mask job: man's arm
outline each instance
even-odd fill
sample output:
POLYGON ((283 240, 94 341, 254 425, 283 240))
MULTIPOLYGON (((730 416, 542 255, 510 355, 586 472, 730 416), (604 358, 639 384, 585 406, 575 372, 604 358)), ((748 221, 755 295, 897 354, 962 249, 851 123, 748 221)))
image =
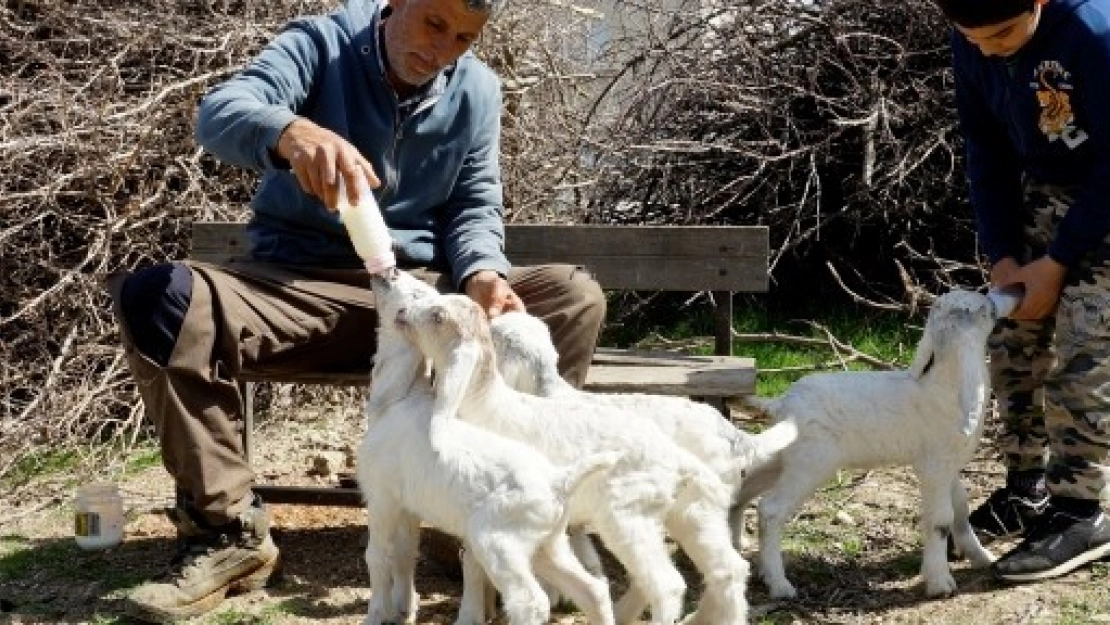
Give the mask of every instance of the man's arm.
POLYGON ((321 199, 326 207, 333 209, 337 206, 337 175, 343 175, 351 202, 357 204, 360 174, 374 189, 380 184, 372 166, 352 144, 338 134, 297 114, 310 96, 322 56, 318 43, 312 36, 310 22, 302 21, 292 25, 276 37, 245 70, 208 93, 199 106, 196 133, 198 142, 221 160, 255 170, 278 168, 292 170, 302 190, 321 199))
POLYGON ((502 311, 516 309, 520 300, 512 293, 504 279, 510 265, 504 254, 503 198, 499 161, 500 115, 501 103, 500 89, 493 75, 481 77, 486 83, 481 86, 486 97, 475 120, 475 139, 466 156, 446 205, 443 225, 444 248, 459 290, 467 293, 494 315, 502 311))
POLYGON ((257 171, 288 166, 275 153, 283 131, 297 118, 296 114, 308 99, 320 60, 316 43, 309 34, 305 23, 301 22, 290 26, 269 43, 243 71, 215 87, 203 98, 198 109, 195 132, 196 139, 206 150, 225 162, 257 171))

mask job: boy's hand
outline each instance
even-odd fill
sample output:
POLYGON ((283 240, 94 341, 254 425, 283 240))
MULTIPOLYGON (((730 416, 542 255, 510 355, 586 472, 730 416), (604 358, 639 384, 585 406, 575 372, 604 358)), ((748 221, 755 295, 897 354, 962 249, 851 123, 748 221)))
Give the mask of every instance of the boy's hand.
POLYGON ((339 135, 304 118, 298 118, 287 126, 280 136, 275 150, 279 156, 287 160, 302 190, 321 199, 329 210, 336 210, 338 205, 338 194, 337 175, 343 175, 349 201, 358 202, 359 176, 365 177, 371 188, 377 188, 380 184, 372 165, 359 152, 356 148, 339 135))
POLYGON ((525 311, 524 304, 502 276, 496 272, 489 270, 482 270, 470 275, 465 281, 464 286, 466 294, 480 305, 490 319, 494 318, 505 312, 516 311, 525 311))
POLYGON ((1068 268, 1046 255, 1031 263, 1020 268, 1011 282, 1020 282, 1025 284, 1026 294, 1019 306, 1011 316, 1016 319, 1027 320, 1037 320, 1046 318, 1054 312, 1064 285, 1068 268))
POLYGON ((1002 259, 992 266, 990 272, 990 282, 993 287, 1002 287, 1021 281, 1015 278, 1021 269, 1021 265, 1012 257, 1007 257, 1002 259))

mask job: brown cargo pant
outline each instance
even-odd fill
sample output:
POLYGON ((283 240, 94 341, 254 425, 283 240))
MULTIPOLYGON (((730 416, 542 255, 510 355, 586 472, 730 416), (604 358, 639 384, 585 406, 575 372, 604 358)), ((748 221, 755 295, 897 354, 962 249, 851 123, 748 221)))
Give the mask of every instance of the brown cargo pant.
MULTIPOLYGON (((1038 321, 1001 320, 988 342, 993 389, 1004 427, 998 444, 1008 471, 1047 469, 1048 490, 1054 495, 1083 499, 1107 499, 1110 483, 1110 240, 1083 257, 1069 272, 1055 314, 1038 321)), ((1024 190, 1028 213, 1024 231, 1026 248, 1021 262, 1026 263, 1044 255, 1072 201, 1070 189, 1029 182, 1024 190)))
MULTIPOLYGON (((238 260, 219 265, 186 261, 192 273, 192 297, 167 367, 160 367, 134 347, 121 310, 119 294, 127 274, 117 274, 107 281, 130 370, 158 435, 165 467, 208 522, 219 525, 233 520, 250 505, 254 474, 245 457, 242 439, 242 396, 234 377, 243 370, 271 373, 332 372, 370 369, 375 348, 377 318, 368 273, 362 270, 309 269, 238 260)), ((507 279, 530 313, 546 321, 560 356, 560 373, 579 388, 584 382, 605 315, 605 298, 597 282, 584 270, 567 264, 512 268, 507 279)), ((448 275, 415 269, 413 273, 444 292, 455 291, 448 275)))

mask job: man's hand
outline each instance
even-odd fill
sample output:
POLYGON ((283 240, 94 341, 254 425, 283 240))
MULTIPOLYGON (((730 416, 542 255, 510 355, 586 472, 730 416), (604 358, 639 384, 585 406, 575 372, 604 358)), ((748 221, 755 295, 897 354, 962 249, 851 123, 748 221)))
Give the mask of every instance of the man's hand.
POLYGON ((512 291, 507 281, 499 274, 490 270, 483 270, 473 273, 464 281, 465 294, 480 305, 491 320, 504 312, 517 311, 525 311, 525 306, 516 293, 512 291))
POLYGON ((1012 318, 1022 320, 1037 320, 1046 318, 1055 311, 1067 275, 1067 267, 1059 263, 1047 255, 1027 265, 1021 267, 1014 258, 1005 258, 991 268, 991 282, 993 286, 1003 286, 1021 282, 1025 288, 1025 296, 1017 309, 1011 314, 1012 318))
POLYGON ((364 177, 372 189, 381 186, 372 166, 355 147, 337 134, 304 118, 298 118, 285 128, 279 139, 276 149, 277 154, 289 162, 302 190, 321 199, 329 210, 336 210, 338 203, 337 175, 343 176, 348 198, 351 203, 358 203, 359 177, 364 177))

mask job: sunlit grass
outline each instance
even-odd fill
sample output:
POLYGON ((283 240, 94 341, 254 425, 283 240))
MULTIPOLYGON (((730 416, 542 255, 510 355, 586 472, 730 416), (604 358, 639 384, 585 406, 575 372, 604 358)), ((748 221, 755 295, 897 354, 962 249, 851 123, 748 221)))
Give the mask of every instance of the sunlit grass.
POLYGON ((33 451, 19 458, 0 481, 0 490, 26 483, 37 477, 70 472, 78 465, 81 459, 79 454, 73 450, 64 450, 60 451, 47 449, 33 451))
MULTIPOLYGON (((758 369, 757 394, 766 396, 779 394, 792 382, 809 373, 832 370, 867 370, 877 368, 861 359, 855 359, 849 349, 837 350, 833 348, 833 341, 881 362, 900 367, 908 365, 921 332, 920 319, 842 305, 838 307, 813 307, 788 314, 769 310, 756 301, 737 306, 733 318, 733 330, 738 336, 734 339, 733 355, 753 358, 758 369), (806 339, 808 344, 793 343, 792 338, 806 339), (782 340, 772 340, 777 334, 782 340)), ((602 338, 602 345, 624 347, 638 344, 647 346, 680 345, 702 354, 712 354, 714 327, 710 306, 701 305, 685 310, 654 310, 642 316, 613 314, 602 338)))

